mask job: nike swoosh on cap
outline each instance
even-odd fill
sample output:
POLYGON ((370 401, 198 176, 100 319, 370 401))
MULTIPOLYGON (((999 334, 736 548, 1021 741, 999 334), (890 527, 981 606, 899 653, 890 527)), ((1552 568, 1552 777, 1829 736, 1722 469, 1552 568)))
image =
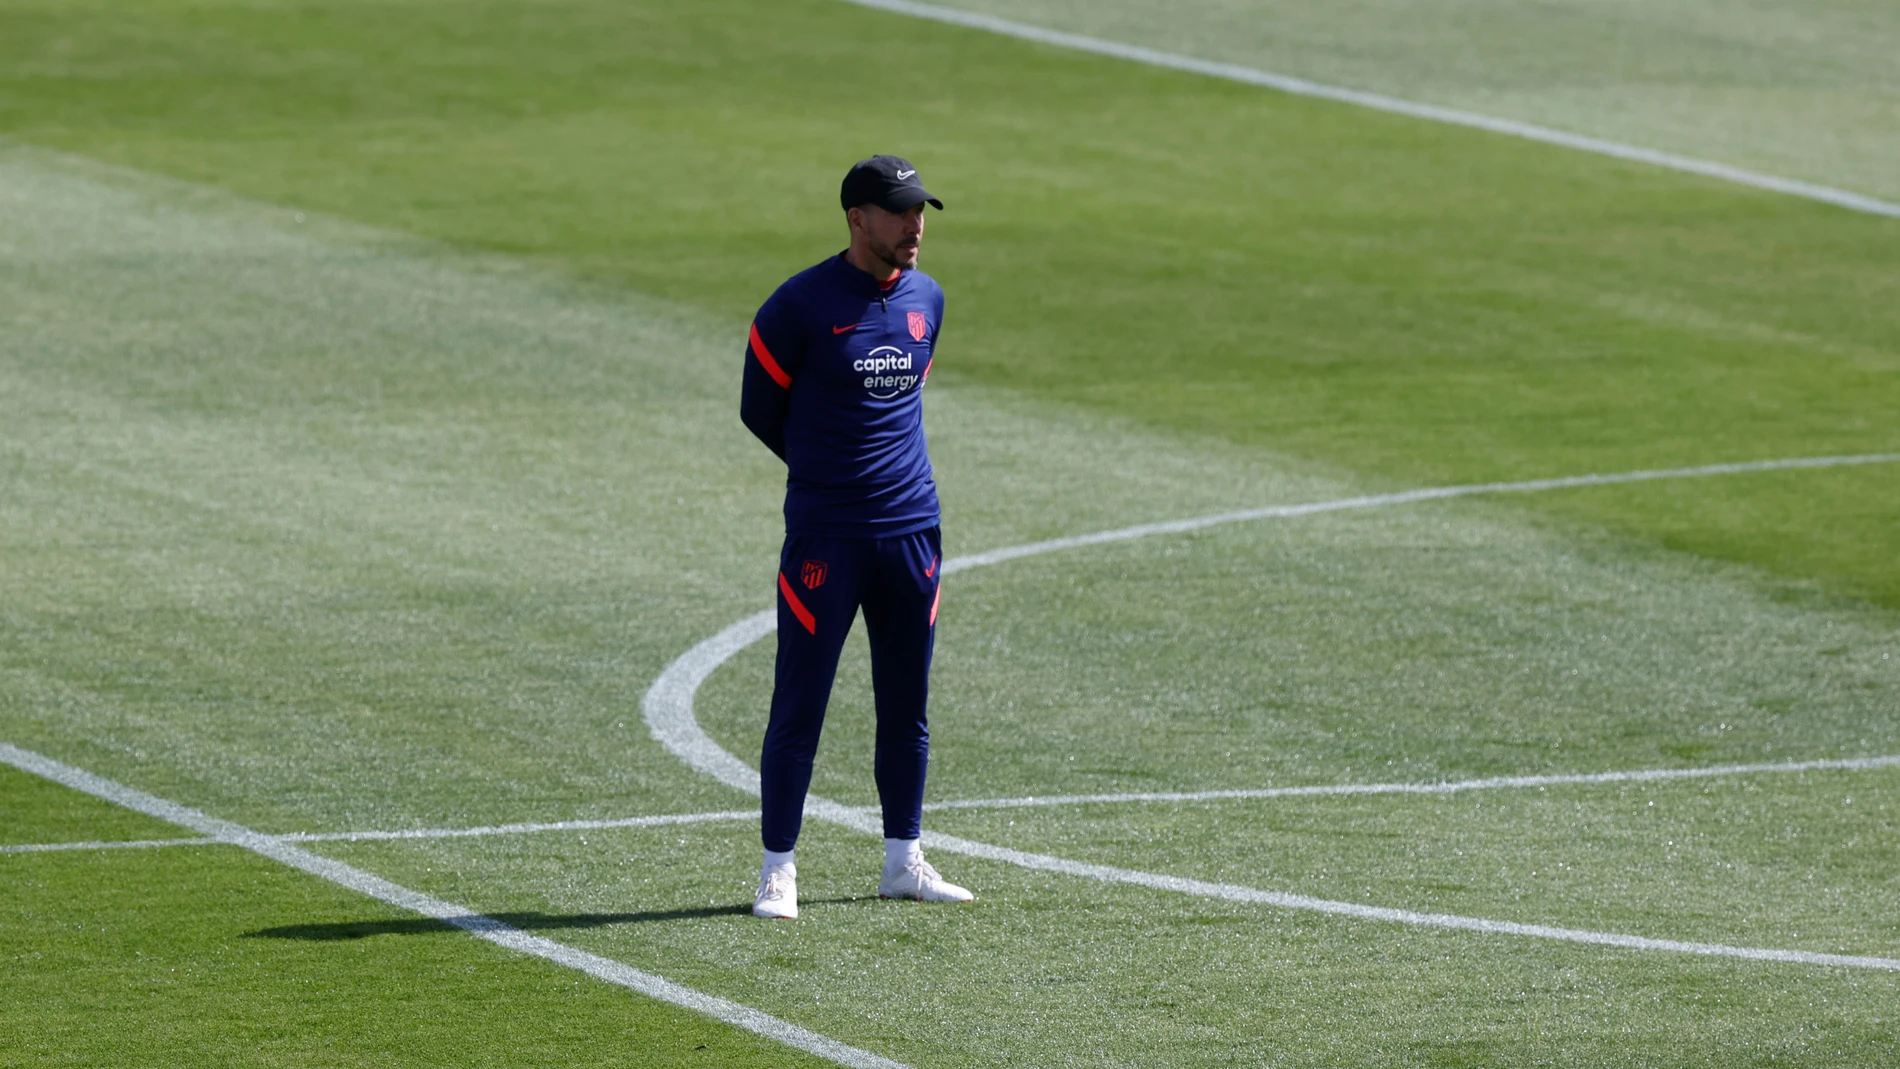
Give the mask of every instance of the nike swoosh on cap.
POLYGON ((900 179, 907 179, 912 177, 917 173, 915 169, 906 171, 902 170, 897 172, 897 177, 900 179))

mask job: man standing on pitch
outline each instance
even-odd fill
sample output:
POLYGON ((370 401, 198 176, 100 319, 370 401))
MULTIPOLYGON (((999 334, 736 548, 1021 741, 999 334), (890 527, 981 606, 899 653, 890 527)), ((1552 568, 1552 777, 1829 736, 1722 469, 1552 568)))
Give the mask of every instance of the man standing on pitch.
POLYGON ((751 329, 744 370, 740 418, 787 465, 786 528, 778 585, 778 644, 774 691, 761 761, 763 864, 753 914, 770 918, 797 917, 794 850, 836 665, 854 615, 862 608, 870 643, 877 724, 875 777, 882 805, 886 855, 879 891, 882 897, 947 902, 971 901, 973 894, 946 881, 923 858, 918 841, 928 752, 926 705, 940 584, 940 513, 923 431, 921 394, 943 318, 943 290, 916 267, 926 204, 941 210, 907 160, 879 155, 853 165, 840 192, 850 232, 849 249, 787 280, 761 307, 751 329))

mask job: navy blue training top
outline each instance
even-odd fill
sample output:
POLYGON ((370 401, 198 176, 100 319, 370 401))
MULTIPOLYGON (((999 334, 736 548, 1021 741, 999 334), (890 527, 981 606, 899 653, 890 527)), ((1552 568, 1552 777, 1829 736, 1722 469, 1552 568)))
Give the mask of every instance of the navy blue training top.
POLYGON ((838 255, 797 274, 780 286, 759 310, 751 329, 744 369, 740 416, 745 425, 788 464, 785 523, 789 534, 878 538, 914 533, 939 524, 940 511, 922 423, 922 389, 930 367, 944 308, 943 290, 932 278, 912 269, 883 284, 838 255))

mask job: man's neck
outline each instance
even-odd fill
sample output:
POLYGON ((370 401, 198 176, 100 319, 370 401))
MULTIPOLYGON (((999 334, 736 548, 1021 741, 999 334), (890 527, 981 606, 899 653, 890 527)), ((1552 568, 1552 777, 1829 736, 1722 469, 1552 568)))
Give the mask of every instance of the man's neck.
POLYGON ((888 283, 902 272, 897 265, 888 263, 865 248, 854 245, 845 251, 845 260, 853 266, 871 276, 880 283, 888 283))

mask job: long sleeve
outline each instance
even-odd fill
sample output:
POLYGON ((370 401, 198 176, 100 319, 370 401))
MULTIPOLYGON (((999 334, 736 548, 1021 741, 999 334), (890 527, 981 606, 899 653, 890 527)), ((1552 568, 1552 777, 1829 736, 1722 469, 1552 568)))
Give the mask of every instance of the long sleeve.
POLYGON ((741 421, 757 438, 783 460, 786 454, 786 430, 793 370, 802 362, 803 345, 793 316, 787 314, 788 297, 782 288, 761 309, 750 330, 743 373, 740 412, 741 421))

